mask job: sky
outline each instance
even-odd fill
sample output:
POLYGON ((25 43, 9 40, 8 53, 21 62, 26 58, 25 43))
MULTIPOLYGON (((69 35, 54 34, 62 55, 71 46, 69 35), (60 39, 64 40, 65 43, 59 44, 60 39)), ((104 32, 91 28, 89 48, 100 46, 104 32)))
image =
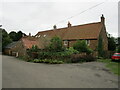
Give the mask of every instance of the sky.
POLYGON ((0 23, 4 29, 6 29, 7 32, 16 31, 20 31, 20 30, 28 35, 30 33, 33 35, 37 34, 37 32, 46 30, 50 30, 53 29, 53 26, 56 25, 58 29, 59 28, 67 27, 68 20, 72 25, 72 26, 90 23, 99 22, 100 22, 100 18, 102 14, 104 15, 105 19, 105 23, 107 32, 111 34, 112 36, 117 37, 118 35, 118 0, 1 0, 0 5, 0 23))

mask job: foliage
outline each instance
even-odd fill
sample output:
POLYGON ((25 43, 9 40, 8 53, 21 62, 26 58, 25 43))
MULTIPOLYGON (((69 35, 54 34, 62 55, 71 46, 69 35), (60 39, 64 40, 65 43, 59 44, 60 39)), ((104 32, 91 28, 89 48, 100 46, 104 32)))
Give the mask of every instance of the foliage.
POLYGON ((73 54, 71 57, 71 62, 74 63, 81 62, 85 62, 96 61, 96 58, 92 55, 91 54, 87 55, 85 53, 83 54, 73 54))
POLYGON ((25 61, 30 62, 31 60, 30 56, 21 56, 23 57, 18 57, 20 61, 21 60, 25 61))
POLYGON ((9 43, 13 42, 12 41, 5 29, 1 29, 2 31, 2 51, 9 43))
POLYGON ((113 51, 115 51, 116 47, 115 38, 113 37, 108 37, 108 50, 113 51))
POLYGON ((31 52, 38 52, 38 50, 39 50, 37 45, 33 45, 31 49, 28 50, 31 52))
POLYGON ((119 69, 120 71, 119 62, 113 62, 112 60, 108 59, 98 59, 98 62, 102 62, 105 63, 107 68, 109 68, 109 70, 115 74, 116 74, 120 76, 119 69))
POLYGON ((117 48, 117 52, 120 53, 120 44, 117 48))
POLYGON ((11 31, 9 34, 10 38, 14 41, 17 41, 22 38, 23 34, 25 36, 27 35, 21 31, 19 31, 16 33, 15 31, 11 31))
POLYGON ((77 41, 73 46, 73 48, 81 53, 82 52, 84 52, 88 54, 92 53, 92 49, 88 48, 87 44, 86 44, 85 40, 77 40, 77 41))
POLYGON ((34 59, 33 62, 36 63, 43 63, 56 64, 63 64, 65 62, 62 61, 49 59, 44 59, 40 60, 38 59, 34 59))
POLYGON ((103 41, 102 37, 99 37, 98 44, 98 56, 101 57, 103 56, 103 41))
POLYGON ((11 31, 9 34, 10 38, 14 41, 15 41, 19 40, 16 38, 17 34, 15 31, 11 31))
POLYGON ((76 50, 72 47, 68 47, 70 48, 66 49, 66 52, 70 54, 76 54, 80 52, 76 50))
POLYGON ((58 37, 57 36, 53 37, 50 41, 50 44, 49 44, 47 49, 50 51, 54 52, 58 52, 63 51, 62 40, 58 37))

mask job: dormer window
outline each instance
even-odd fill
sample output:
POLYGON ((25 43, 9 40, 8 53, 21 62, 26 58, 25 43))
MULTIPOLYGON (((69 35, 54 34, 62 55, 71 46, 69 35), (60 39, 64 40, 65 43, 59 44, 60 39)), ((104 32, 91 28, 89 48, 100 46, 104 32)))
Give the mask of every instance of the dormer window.
POLYGON ((64 42, 64 45, 68 45, 68 41, 66 39, 64 42))

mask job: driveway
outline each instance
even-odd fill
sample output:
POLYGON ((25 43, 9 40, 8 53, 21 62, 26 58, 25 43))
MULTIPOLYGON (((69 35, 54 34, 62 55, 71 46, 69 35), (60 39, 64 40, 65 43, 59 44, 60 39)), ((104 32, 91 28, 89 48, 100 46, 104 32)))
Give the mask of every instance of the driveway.
POLYGON ((18 60, 17 58, 9 56, 3 56, 3 61, 2 59, 3 64, 2 65, 3 69, 2 78, 2 88, 118 88, 118 77, 112 73, 107 69, 106 69, 104 64, 99 62, 92 62, 80 64, 53 64, 55 65, 46 64, 32 63, 18 60))

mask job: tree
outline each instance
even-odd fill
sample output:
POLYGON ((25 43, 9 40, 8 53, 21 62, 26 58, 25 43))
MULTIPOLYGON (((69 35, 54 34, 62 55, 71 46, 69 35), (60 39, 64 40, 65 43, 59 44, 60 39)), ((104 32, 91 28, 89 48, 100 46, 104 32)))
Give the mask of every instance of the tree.
POLYGON ((4 49, 8 44, 12 42, 12 40, 9 36, 5 29, 1 29, 2 31, 2 50, 4 50, 4 49))
POLYGON ((77 40, 77 41, 73 46, 74 49, 80 52, 86 52, 84 53, 90 54, 92 51, 90 48, 89 49, 85 41, 86 40, 77 40))
POLYGON ((15 31, 11 31, 9 34, 10 38, 14 41, 17 41, 19 40, 24 36, 22 35, 26 36, 26 34, 21 31, 19 31, 16 33, 15 31))
POLYGON ((12 41, 16 41, 19 40, 15 37, 17 37, 17 33, 15 31, 11 31, 9 34, 9 35, 12 40, 12 41))
POLYGON ((54 37, 50 40, 50 44, 48 46, 49 51, 56 51, 54 52, 62 51, 63 50, 62 41, 59 37, 56 36, 54 37))
POLYGON ((115 38, 113 37, 108 37, 108 50, 113 51, 115 51, 116 47, 116 45, 115 38))
POLYGON ((116 51, 118 52, 116 53, 120 53, 120 45, 118 46, 116 51))
POLYGON ((103 41, 102 37, 99 37, 98 44, 98 56, 101 57, 103 56, 103 41))

